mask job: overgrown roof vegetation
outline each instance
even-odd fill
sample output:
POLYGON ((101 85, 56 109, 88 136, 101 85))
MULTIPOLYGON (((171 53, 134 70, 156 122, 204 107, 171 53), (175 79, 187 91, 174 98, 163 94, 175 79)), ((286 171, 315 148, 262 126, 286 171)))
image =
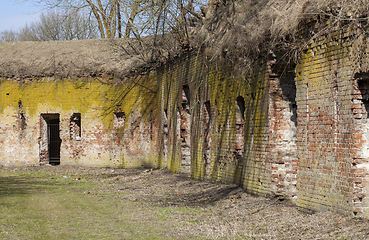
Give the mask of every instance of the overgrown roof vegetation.
MULTIPOLYGON (((135 39, 87 39, 89 40, 67 41, 58 41, 36 42, 29 41, 25 42, 5 43, 0 43, 0 77, 19 79, 38 77, 78 77, 101 76, 108 78, 121 79, 130 74, 141 71, 140 68, 148 64, 147 60, 152 58, 149 51, 144 52, 140 50, 141 46, 135 39)), ((147 48, 151 42, 147 41, 147 48)))
POLYGON ((321 35, 348 25, 355 27, 365 27, 368 21, 369 5, 369 0, 340 1, 304 0, 297 1, 277 0, 209 0, 206 9, 202 9, 202 14, 188 14, 186 19, 187 25, 180 30, 186 31, 190 30, 188 34, 179 33, 177 29, 167 34, 143 38, 124 40, 119 39, 101 40, 90 40, 59 42, 40 42, 0 43, 0 77, 63 76, 91 76, 103 74, 112 74, 118 79, 146 68, 154 68, 186 51, 196 50, 196 52, 203 52, 209 62, 218 63, 222 66, 234 66, 238 74, 247 75, 252 71, 252 64, 256 59, 269 53, 281 51, 290 53, 287 61, 296 60, 299 52, 309 40, 321 35), (299 36, 299 31, 307 26, 307 19, 314 19, 306 30, 303 40, 299 36), (197 19, 195 24, 191 23, 195 15, 197 19))
POLYGON ((368 21, 369 0, 361 0, 348 1, 320 0, 249 0, 237 1, 223 0, 209 0, 207 13, 202 25, 194 30, 196 38, 194 42, 198 47, 202 47, 210 60, 218 63, 222 66, 231 65, 236 67, 242 75, 247 74, 252 70, 252 64, 255 59, 272 51, 281 51, 288 52, 286 61, 296 60, 302 48, 306 45, 308 41, 322 35, 349 25, 356 27, 364 27, 368 21), (303 28, 305 32, 303 40, 299 33, 303 28), (307 20, 313 20, 307 25, 307 20))

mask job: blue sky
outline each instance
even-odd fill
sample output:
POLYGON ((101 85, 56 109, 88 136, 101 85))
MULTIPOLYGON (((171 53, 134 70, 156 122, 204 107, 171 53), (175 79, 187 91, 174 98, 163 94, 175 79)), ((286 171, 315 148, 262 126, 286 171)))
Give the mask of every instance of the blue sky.
POLYGON ((42 10, 42 6, 36 6, 29 1, 26 2, 21 0, 0 0, 0 32, 6 30, 17 30, 22 27, 33 22, 38 20, 39 15, 42 10))

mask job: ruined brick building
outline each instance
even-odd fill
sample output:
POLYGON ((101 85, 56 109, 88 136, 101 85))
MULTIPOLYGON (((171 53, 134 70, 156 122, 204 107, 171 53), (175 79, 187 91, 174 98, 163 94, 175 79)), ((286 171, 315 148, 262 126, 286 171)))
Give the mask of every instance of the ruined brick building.
POLYGON ((0 165, 23 165, 52 164, 115 167, 133 167, 142 166, 167 168, 173 172, 187 172, 195 179, 210 178, 213 182, 236 183, 250 193, 267 196, 286 196, 303 209, 336 211, 345 214, 369 216, 368 176, 369 162, 369 75, 366 37, 367 31, 354 31, 348 28, 342 28, 332 33, 311 39, 304 47, 296 64, 286 64, 280 61, 282 53, 269 54, 257 60, 252 76, 245 78, 207 64, 201 53, 188 53, 155 70, 127 78, 123 81, 116 81, 120 69, 124 69, 124 61, 140 61, 122 58, 116 50, 117 43, 106 40, 92 40, 73 42, 22 43, 0 43, 1 64, 0 99, 0 165), (97 59, 103 51, 108 57, 97 59), (46 65, 39 65, 40 58, 46 65), (74 46, 79 51, 69 50, 74 46), (27 52, 19 53, 26 48, 27 52), (92 71, 88 66, 96 68, 92 71))

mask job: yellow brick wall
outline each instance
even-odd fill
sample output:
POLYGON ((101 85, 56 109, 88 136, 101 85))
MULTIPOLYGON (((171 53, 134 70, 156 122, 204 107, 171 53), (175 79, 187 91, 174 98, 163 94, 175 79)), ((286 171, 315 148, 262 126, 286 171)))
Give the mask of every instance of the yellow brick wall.
POLYGON ((85 78, 81 79, 30 79, 22 82, 6 79, 2 79, 0 83, 0 128, 2 132, 0 136, 0 164, 9 165, 38 164, 40 160, 40 123, 42 119, 41 114, 47 114, 56 113, 60 114, 60 137, 62 141, 60 150, 61 156, 60 163, 93 166, 109 166, 113 167, 132 166, 140 166, 144 164, 155 165, 155 140, 152 145, 147 139, 156 139, 155 116, 151 113, 155 106, 155 100, 156 82, 149 77, 134 79, 141 85, 145 85, 145 88, 134 84, 114 84, 104 83, 102 79, 85 78), (81 113, 81 140, 70 139, 70 118, 75 113, 81 113), (125 113, 125 123, 118 128, 114 128, 114 114, 117 111, 125 113), (24 128, 19 127, 20 109, 19 102, 21 106, 21 110, 26 123, 24 128))

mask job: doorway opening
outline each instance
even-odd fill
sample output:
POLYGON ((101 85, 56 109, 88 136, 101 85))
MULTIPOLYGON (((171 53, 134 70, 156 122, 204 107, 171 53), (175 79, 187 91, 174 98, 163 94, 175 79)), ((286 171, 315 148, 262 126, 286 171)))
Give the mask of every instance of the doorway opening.
POLYGON ((60 114, 54 113, 56 114, 41 114, 40 129, 40 141, 41 139, 40 148, 40 162, 45 164, 46 163, 53 165, 60 165, 60 148, 61 144, 60 131, 60 114))

